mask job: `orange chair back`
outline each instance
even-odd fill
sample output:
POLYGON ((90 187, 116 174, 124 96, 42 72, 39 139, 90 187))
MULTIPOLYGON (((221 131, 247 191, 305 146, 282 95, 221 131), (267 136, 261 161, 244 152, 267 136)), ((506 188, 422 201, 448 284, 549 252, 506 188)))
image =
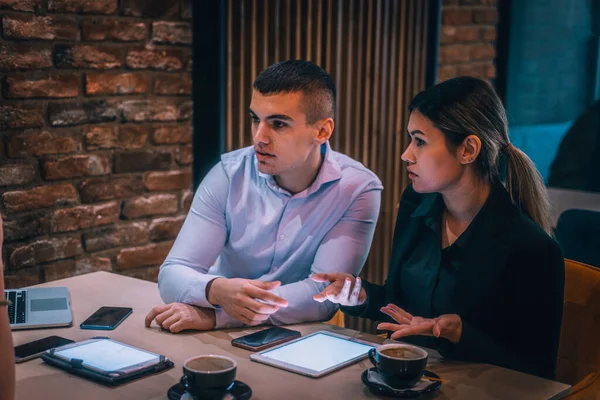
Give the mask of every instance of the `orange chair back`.
POLYGON ((333 325, 344 328, 345 326, 345 320, 344 315, 341 310, 338 310, 331 320, 324 322, 331 325, 333 325))
POLYGON ((600 269, 595 267, 574 261, 565 258, 565 286, 563 314, 559 347, 556 380, 573 385, 581 381, 589 375, 600 371, 600 269))

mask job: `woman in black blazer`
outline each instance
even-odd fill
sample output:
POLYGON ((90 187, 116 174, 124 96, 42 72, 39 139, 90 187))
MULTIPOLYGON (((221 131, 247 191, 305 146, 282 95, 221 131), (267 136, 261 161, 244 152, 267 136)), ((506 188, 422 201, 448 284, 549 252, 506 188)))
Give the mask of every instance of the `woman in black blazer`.
POLYGON ((381 321, 377 328, 390 331, 392 338, 435 349, 445 357, 467 361, 489 363, 548 378, 554 377, 562 316, 564 281, 564 263, 559 246, 549 235, 551 228, 547 195, 542 180, 530 159, 522 152, 510 144, 504 108, 491 86, 479 78, 461 77, 442 82, 418 94, 411 104, 408 131, 411 141, 403 156, 412 184, 403 193, 396 223, 388 277, 384 285, 370 284, 348 274, 316 274, 311 276, 316 282, 331 282, 314 300, 338 302, 344 313, 381 321), (501 163, 506 170, 506 185, 500 182, 501 163))

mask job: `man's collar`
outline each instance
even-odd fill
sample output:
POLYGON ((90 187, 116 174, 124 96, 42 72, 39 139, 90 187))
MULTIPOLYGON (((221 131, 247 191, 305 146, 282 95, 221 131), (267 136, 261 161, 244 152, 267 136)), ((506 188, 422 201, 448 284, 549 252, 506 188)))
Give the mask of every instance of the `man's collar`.
MULTIPOLYGON (((340 165, 334 157, 329 141, 328 141, 321 145, 321 154, 324 156, 318 173, 313 183, 303 191, 296 194, 305 197, 317 191, 324 184, 341 179, 342 174, 340 165)), ((254 164, 257 169, 258 175, 266 180, 270 186, 283 191, 277 184, 273 175, 263 173, 258 170, 257 161, 256 157, 254 157, 254 164)))

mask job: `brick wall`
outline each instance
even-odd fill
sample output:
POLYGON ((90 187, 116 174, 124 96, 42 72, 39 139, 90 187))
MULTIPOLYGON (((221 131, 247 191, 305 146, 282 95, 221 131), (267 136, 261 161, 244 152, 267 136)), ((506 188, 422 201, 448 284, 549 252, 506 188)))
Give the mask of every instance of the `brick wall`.
POLYGON ((483 78, 491 81, 496 75, 494 60, 496 56, 495 42, 496 38, 496 25, 498 16, 497 9, 497 0, 443 0, 442 7, 442 22, 440 38, 438 81, 443 81, 453 77, 468 75, 483 78))
POLYGON ((28 285, 97 270, 107 270, 147 279, 156 279, 158 268, 171 246, 191 201, 191 35, 191 9, 186 0, 0 0, 1 35, 0 51, 0 211, 4 219, 5 243, 3 255, 7 288, 28 285))

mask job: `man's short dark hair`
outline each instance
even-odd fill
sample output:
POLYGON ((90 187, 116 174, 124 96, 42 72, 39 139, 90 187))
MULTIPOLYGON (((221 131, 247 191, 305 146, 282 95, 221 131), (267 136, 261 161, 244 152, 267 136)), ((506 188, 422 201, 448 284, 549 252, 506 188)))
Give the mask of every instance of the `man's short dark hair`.
POLYGON ((252 85, 257 91, 264 95, 269 94, 302 92, 304 96, 303 107, 308 124, 312 124, 321 119, 329 117, 334 118, 336 99, 336 87, 329 74, 319 66, 311 62, 302 60, 288 60, 271 65, 259 74, 252 85))

